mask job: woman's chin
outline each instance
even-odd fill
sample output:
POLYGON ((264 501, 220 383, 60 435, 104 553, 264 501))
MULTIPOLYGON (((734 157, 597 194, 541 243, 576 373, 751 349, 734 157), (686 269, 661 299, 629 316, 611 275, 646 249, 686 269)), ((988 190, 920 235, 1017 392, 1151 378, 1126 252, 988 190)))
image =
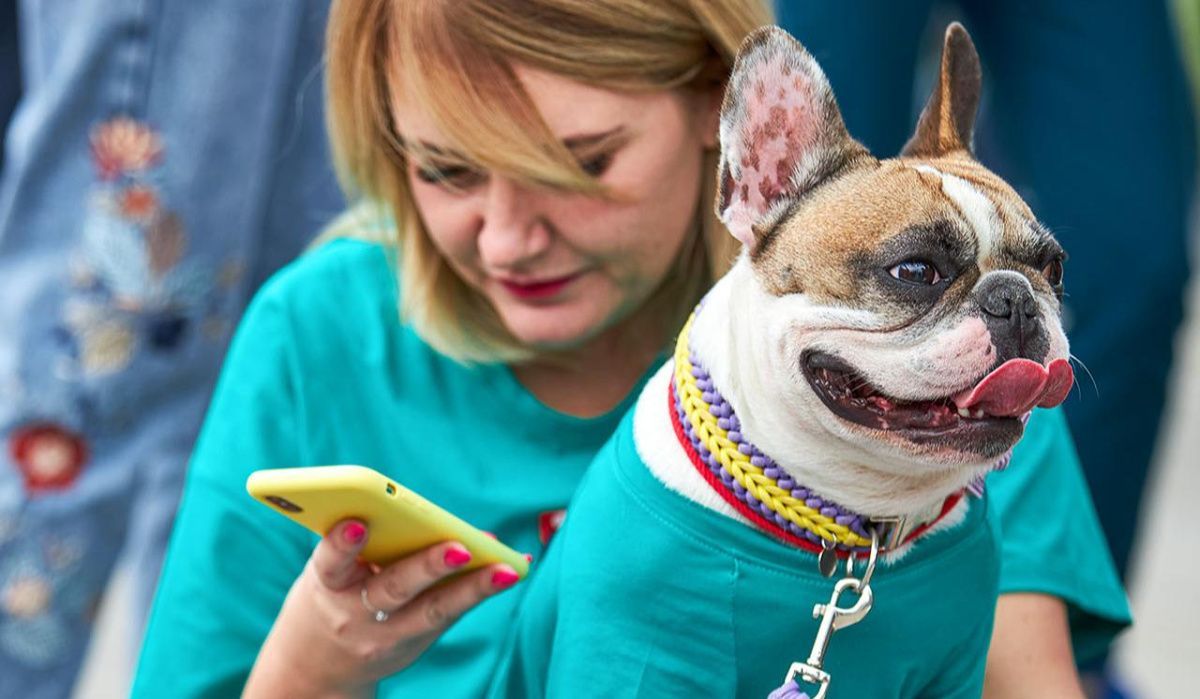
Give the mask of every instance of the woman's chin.
POLYGON ((567 351, 579 348, 595 335, 586 328, 576 330, 561 327, 557 328, 521 329, 512 333, 521 344, 539 352, 567 351))
POLYGON ((576 349, 597 335, 603 328, 605 318, 593 315, 592 309, 564 307, 553 309, 545 308, 520 310, 502 314, 502 319, 509 331, 520 343, 537 351, 559 351, 576 349))

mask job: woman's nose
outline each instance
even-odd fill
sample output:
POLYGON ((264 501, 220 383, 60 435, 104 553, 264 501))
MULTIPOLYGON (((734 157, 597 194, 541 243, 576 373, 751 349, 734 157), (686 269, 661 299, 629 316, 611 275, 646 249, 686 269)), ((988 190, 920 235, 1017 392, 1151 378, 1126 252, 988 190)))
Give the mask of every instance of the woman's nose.
POLYGON ((549 247, 551 237, 549 228, 538 208, 538 194, 503 177, 491 176, 488 181, 482 211, 482 219, 477 243, 481 258, 488 267, 507 270, 518 269, 525 263, 533 260, 549 247))

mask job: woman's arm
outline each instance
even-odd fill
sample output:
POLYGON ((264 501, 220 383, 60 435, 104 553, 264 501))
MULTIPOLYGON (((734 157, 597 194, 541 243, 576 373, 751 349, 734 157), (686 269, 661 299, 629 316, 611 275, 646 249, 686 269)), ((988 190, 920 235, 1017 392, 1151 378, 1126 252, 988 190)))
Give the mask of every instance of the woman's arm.
POLYGON ((1013 593, 1001 595, 997 605, 991 645, 988 654, 983 695, 985 699, 1016 699, 1034 696, 1079 699, 1084 697, 1074 662, 1065 603, 1057 597, 1034 593, 1013 593))
POLYGON ((1006 470, 992 474, 987 479, 989 511, 996 523, 1001 545, 1000 593, 985 678, 987 697, 1030 696, 1083 696, 1074 662, 1102 655, 1117 633, 1130 622, 1128 603, 1105 542, 1062 410, 1035 410, 1006 470))

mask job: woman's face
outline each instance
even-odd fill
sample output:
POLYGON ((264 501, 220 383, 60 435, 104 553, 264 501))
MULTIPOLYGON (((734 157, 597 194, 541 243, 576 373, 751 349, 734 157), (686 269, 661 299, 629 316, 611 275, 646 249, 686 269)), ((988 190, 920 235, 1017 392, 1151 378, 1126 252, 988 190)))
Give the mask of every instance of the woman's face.
MULTIPOLYGON (((715 147, 720 96, 680 91, 621 93, 585 85, 551 73, 520 67, 515 71, 549 128, 577 157, 582 167, 617 195, 614 199, 522 186, 501 175, 471 169, 460 161, 439 162, 434 155, 421 162, 409 157, 408 176, 416 205, 434 245, 466 283, 488 298, 511 333, 521 342, 538 349, 571 349, 624 320, 641 308, 667 275, 688 236, 693 235, 702 178, 714 175, 702 170, 704 149, 715 147)), ((418 106, 399 100, 394 106, 400 137, 444 153, 450 150, 437 127, 418 106)))

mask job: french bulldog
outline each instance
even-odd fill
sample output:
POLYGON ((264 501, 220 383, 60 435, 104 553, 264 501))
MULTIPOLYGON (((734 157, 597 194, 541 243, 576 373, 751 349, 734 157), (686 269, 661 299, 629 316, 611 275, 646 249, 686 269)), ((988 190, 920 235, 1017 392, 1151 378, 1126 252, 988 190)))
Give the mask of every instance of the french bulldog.
POLYGON ((972 157, 972 129, 981 91, 980 60, 964 27, 953 23, 945 34, 939 79, 910 140, 898 158, 878 159, 848 134, 827 78, 813 57, 792 37, 776 27, 753 32, 740 50, 721 110, 718 216, 744 249, 732 268, 709 292, 680 337, 675 357, 653 376, 639 398, 628 428, 595 462, 523 603, 512 671, 553 697, 566 677, 585 677, 598 696, 765 696, 822 630, 811 604, 829 601, 828 651, 815 665, 833 674, 834 697, 979 696, 996 594, 997 554, 981 500, 963 494, 1012 451, 1033 408, 1061 404, 1074 382, 1066 336, 1060 321, 1064 251, 1016 192, 972 157), (864 598, 863 567, 872 545, 879 556, 871 610, 850 621, 852 607, 818 571, 817 561, 851 557, 864 598), (620 571, 609 574, 594 561, 607 560, 620 571), (578 661, 576 647, 588 647, 592 658, 578 661), (653 477, 639 481, 638 464, 653 477))

